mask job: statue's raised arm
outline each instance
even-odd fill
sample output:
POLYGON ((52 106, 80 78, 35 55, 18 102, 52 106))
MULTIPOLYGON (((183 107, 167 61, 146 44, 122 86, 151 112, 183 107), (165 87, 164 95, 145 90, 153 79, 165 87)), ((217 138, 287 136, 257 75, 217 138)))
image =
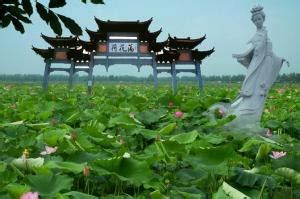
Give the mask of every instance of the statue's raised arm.
POLYGON ((254 49, 253 45, 252 48, 251 48, 247 51, 245 53, 239 54, 233 54, 232 57, 237 59, 237 61, 247 68, 248 68, 249 65, 252 59, 254 50, 254 49))

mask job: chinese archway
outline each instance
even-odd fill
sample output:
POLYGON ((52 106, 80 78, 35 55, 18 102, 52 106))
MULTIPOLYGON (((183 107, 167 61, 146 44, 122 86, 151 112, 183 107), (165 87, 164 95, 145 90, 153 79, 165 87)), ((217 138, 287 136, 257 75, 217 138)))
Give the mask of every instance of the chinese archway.
POLYGON ((170 34, 164 42, 157 42, 157 38, 163 29, 153 32, 149 32, 149 27, 152 21, 152 18, 146 21, 105 21, 95 18, 98 28, 97 32, 87 29, 85 30, 89 36, 89 41, 82 41, 78 36, 62 37, 49 37, 42 34, 42 38, 52 46, 47 49, 40 49, 33 47, 33 50, 43 58, 45 62, 45 68, 43 80, 43 88, 47 90, 50 73, 54 71, 64 71, 69 73, 69 87, 71 88, 73 84, 73 77, 76 72, 83 71, 88 73, 88 91, 91 92, 93 84, 93 68, 97 65, 104 65, 107 71, 110 65, 121 64, 127 64, 136 65, 139 71, 142 65, 149 65, 153 68, 154 86, 156 90, 158 83, 157 75, 162 72, 166 72, 172 74, 172 87, 175 92, 177 88, 176 75, 181 72, 190 72, 195 73, 198 83, 199 88, 202 89, 203 87, 200 65, 203 59, 210 55, 214 52, 214 48, 206 51, 201 51, 195 48, 205 40, 205 36, 196 39, 172 37, 170 34), (70 64, 69 68, 50 67, 54 63, 70 64), (177 65, 194 65, 193 69, 176 68, 177 65))

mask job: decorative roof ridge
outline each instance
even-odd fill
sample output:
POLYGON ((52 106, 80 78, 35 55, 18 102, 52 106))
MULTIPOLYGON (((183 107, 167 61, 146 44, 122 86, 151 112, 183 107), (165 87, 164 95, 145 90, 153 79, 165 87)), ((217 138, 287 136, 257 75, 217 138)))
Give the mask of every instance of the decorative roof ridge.
POLYGON ((148 33, 152 34, 156 35, 155 34, 159 35, 162 31, 162 28, 159 29, 159 30, 152 32, 148 31, 148 33))
POLYGON ((50 47, 46 48, 38 48, 32 45, 32 50, 36 50, 34 49, 39 50, 46 50, 44 51, 49 50, 53 50, 55 49, 50 47))
POLYGON ((213 51, 214 52, 215 51, 215 47, 212 48, 212 49, 204 51, 201 51, 198 49, 191 50, 191 52, 204 52, 213 51))
POLYGON ((96 33, 98 31, 94 31, 87 28, 85 28, 85 30, 88 34, 88 32, 96 33))
POLYGON ((165 41, 156 42, 153 44, 169 44, 167 43, 169 42, 167 38, 165 41))
MULTIPOLYGON (((145 32, 148 30, 153 18, 148 19, 150 20, 142 21, 138 21, 140 20, 134 21, 113 21, 109 20, 105 21, 97 18, 98 17, 94 17, 95 21, 98 26, 98 31, 102 31, 107 32, 105 31, 120 32, 125 32, 129 31, 126 29, 132 29, 137 31, 138 32, 142 31, 145 32), (124 28, 124 31, 121 30, 124 28)), ((129 32, 131 32, 130 30, 129 32)))
POLYGON ((107 34, 104 32, 102 32, 98 30, 94 31, 87 28, 84 30, 88 33, 91 32, 89 33, 98 34, 107 34))
POLYGON ((213 47, 212 49, 204 51, 200 51, 197 49, 191 51, 193 59, 199 61, 201 61, 212 54, 213 53, 215 52, 215 48, 213 47))
POLYGON ((41 32, 41 36, 43 39, 54 40, 73 40, 78 38, 78 36, 76 36, 70 35, 68 38, 67 36, 65 37, 60 36, 56 35, 55 37, 51 37, 47 36, 42 33, 41 32))
POLYGON ((54 48, 63 46, 66 47, 73 47, 77 45, 78 37, 79 36, 63 37, 50 37, 45 35, 41 33, 41 37, 49 44, 54 47, 54 48))
POLYGON ((50 59, 54 57, 54 49, 49 47, 50 48, 44 49, 37 48, 32 45, 32 49, 35 53, 39 55, 43 58, 46 59, 50 59))
POLYGON ((107 23, 105 24, 112 23, 110 24, 121 23, 133 23, 144 24, 148 24, 149 22, 149 26, 150 24, 153 20, 153 17, 150 18, 150 19, 143 21, 138 20, 134 21, 128 21, 124 20, 120 21, 112 20, 102 20, 96 17, 94 17, 94 21, 95 20, 97 24, 102 23, 107 23))
POLYGON ((203 36, 198 38, 192 39, 190 38, 192 37, 181 38, 175 37, 177 36, 172 37, 169 32, 168 37, 169 40, 184 41, 191 41, 192 42, 201 40, 202 42, 205 38, 206 40, 206 34, 203 36))
POLYGON ((78 42, 87 43, 96 44, 96 42, 92 41, 88 40, 90 41, 83 40, 79 38, 78 37, 78 42))

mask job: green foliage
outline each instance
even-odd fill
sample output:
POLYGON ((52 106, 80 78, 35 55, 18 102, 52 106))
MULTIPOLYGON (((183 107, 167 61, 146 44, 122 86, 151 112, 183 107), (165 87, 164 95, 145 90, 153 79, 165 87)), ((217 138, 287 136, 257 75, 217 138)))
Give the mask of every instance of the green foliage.
POLYGON ((36 8, 38 13, 42 20, 43 19, 48 25, 50 18, 49 20, 48 11, 46 9, 41 3, 37 2, 36 3, 36 8))
POLYGON ((171 123, 167 125, 160 130, 159 130, 158 134, 159 132, 159 135, 167 135, 173 132, 176 127, 176 123, 171 123))
POLYGON ((223 191, 231 198, 237 198, 250 199, 250 197, 249 197, 236 189, 225 182, 223 182, 222 187, 223 191))
POLYGON ((160 110, 156 109, 158 110, 145 111, 138 113, 135 117, 145 125, 150 126, 148 125, 152 125, 158 122, 162 118, 166 115, 166 112, 164 110, 160 110))
POLYGON ((98 175, 115 175, 123 181, 128 181, 131 183, 136 184, 147 183, 152 177, 152 172, 149 167, 149 165, 145 162, 140 161, 130 158, 126 158, 119 157, 115 158, 102 160, 98 160, 94 161, 94 163, 93 168, 98 175))
POLYGON ((61 25, 59 21, 59 19, 55 13, 53 11, 49 10, 48 14, 49 22, 50 26, 54 32, 55 33, 58 35, 61 35, 62 33, 62 29, 61 25))
POLYGON ((14 26, 15 30, 20 31, 18 32, 24 33, 25 31, 23 26, 21 22, 17 19, 13 17, 11 17, 12 22, 14 26))
POLYGON ((64 175, 30 175, 26 177, 28 178, 29 184, 32 188, 33 190, 38 191, 40 195, 45 196, 50 196, 60 192, 62 190, 70 190, 72 186, 73 182, 73 180, 71 177, 64 175))
POLYGON ((70 32, 74 35, 82 35, 82 31, 79 25, 72 19, 68 17, 58 14, 59 19, 64 23, 65 27, 69 29, 70 32))
POLYGON ((63 195, 68 196, 72 196, 73 199, 95 199, 99 198, 88 194, 87 194, 80 192, 75 191, 71 191, 71 192, 64 193, 63 195))
POLYGON ((226 99, 232 99, 237 91, 236 87, 220 89, 214 86, 207 86, 204 94, 192 86, 184 86, 174 95, 167 87, 161 86, 156 93, 147 85, 95 85, 93 95, 86 95, 85 86, 78 86, 67 93, 65 85, 52 85, 46 93, 39 86, 31 85, 0 84, 0 198, 17 198, 25 192, 36 191, 44 198, 187 198, 239 198, 243 197, 260 198, 298 197, 299 177, 300 144, 297 132, 299 121, 297 103, 300 98, 297 88, 285 88, 287 93, 294 93, 287 105, 286 96, 280 95, 276 98, 267 100, 266 109, 275 108, 272 113, 263 114, 263 124, 272 128, 272 136, 252 135, 227 130, 222 126, 234 117, 217 119, 212 123, 205 114, 206 109, 213 103, 226 99), (273 151, 287 152, 285 156, 274 159, 270 157, 273 151), (41 153, 47 147, 57 147, 57 150, 42 157, 41 153), (177 110, 184 111, 184 117, 176 118, 174 114, 177 110), (290 105, 295 108, 285 112, 290 105), (174 103, 170 107, 169 102, 174 103))
MULTIPOLYGON (((50 0, 48 6, 48 7, 37 1, 32 2, 29 0, 16 0, 14 1, 7 1, 1 2, 1 16, 0 14, 1 20, 1 27, 4 28, 8 26, 12 22, 15 29, 23 34, 25 31, 23 23, 32 23, 30 19, 29 19, 33 13, 33 7, 35 3, 35 5, 37 12, 42 20, 49 24, 54 33, 58 35, 62 35, 62 29, 61 24, 59 18, 68 30, 69 29, 72 34, 77 35, 82 35, 82 30, 80 26, 72 19, 63 15, 57 13, 52 10, 54 8, 58 8, 63 7, 67 4, 66 0, 50 0), (18 6, 22 4, 22 7, 18 6)), ((91 3, 96 4, 104 4, 103 0, 91 0, 91 3)), ((81 2, 86 3, 86 0, 81 2)))
POLYGON ((51 8, 57 8, 62 7, 66 5, 66 1, 64 0, 50 0, 48 7, 51 8))
POLYGON ((274 188, 276 184, 274 178, 273 178, 269 176, 256 173, 255 172, 238 169, 237 171, 236 182, 237 183, 243 186, 252 187, 258 186, 261 187, 266 181, 266 186, 267 186, 272 189, 273 188, 274 188))
POLYGON ((22 194, 27 192, 30 191, 30 187, 26 185, 22 185, 13 183, 12 184, 8 184, 6 187, 7 192, 10 194, 11 198, 15 199, 19 199, 22 194))
POLYGON ((58 169, 65 172, 70 172, 76 174, 78 174, 82 172, 84 167, 84 164, 79 164, 71 162, 69 162, 63 161, 65 162, 57 161, 48 161, 46 165, 45 163, 45 166, 51 169, 58 169))
POLYGON ((279 168, 275 170, 275 173, 278 175, 282 176, 287 179, 296 184, 300 185, 300 173, 292 169, 288 168, 279 168))
POLYGON ((256 155, 256 161, 262 161, 267 159, 268 158, 268 154, 269 154, 272 148, 271 147, 269 144, 262 144, 259 148, 259 149, 256 155))
POLYGON ((193 132, 178 134, 176 135, 171 137, 169 140, 171 141, 175 141, 179 143, 180 144, 188 144, 194 142, 195 140, 198 136, 198 132, 196 131, 191 131, 193 132))
POLYGON ((31 16, 33 12, 33 8, 31 4, 30 0, 22 0, 22 6, 25 12, 30 16, 31 16))

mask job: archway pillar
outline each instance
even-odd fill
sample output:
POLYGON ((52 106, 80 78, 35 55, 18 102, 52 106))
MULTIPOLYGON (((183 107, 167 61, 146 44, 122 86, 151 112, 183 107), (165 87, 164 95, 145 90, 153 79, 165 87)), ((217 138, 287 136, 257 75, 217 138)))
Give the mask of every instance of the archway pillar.
POLYGON ((92 90, 93 82, 93 75, 94 59, 94 55, 95 54, 91 53, 90 58, 89 68, 88 75, 88 94, 91 94, 92 90))
POLYGON ((198 82, 198 86, 200 90, 203 90, 203 81, 201 73, 201 69, 200 64, 199 62, 195 62, 195 70, 196 78, 198 82))
POLYGON ((68 81, 69 85, 69 89, 72 89, 73 87, 73 81, 75 70, 75 65, 74 61, 71 61, 71 65, 69 73, 69 83, 68 81))
POLYGON ((153 75, 154 86, 154 90, 157 91, 158 89, 158 76, 157 78, 158 74, 157 69, 157 64, 156 59, 154 54, 152 57, 152 61, 153 75))
POLYGON ((171 64, 171 68, 172 82, 172 88, 174 93, 176 93, 177 89, 177 81, 176 77, 177 73, 175 67, 175 62, 172 62, 171 64))
POLYGON ((50 72, 51 62, 50 60, 45 60, 45 67, 43 79, 43 89, 46 90, 48 89, 49 76, 50 72))

